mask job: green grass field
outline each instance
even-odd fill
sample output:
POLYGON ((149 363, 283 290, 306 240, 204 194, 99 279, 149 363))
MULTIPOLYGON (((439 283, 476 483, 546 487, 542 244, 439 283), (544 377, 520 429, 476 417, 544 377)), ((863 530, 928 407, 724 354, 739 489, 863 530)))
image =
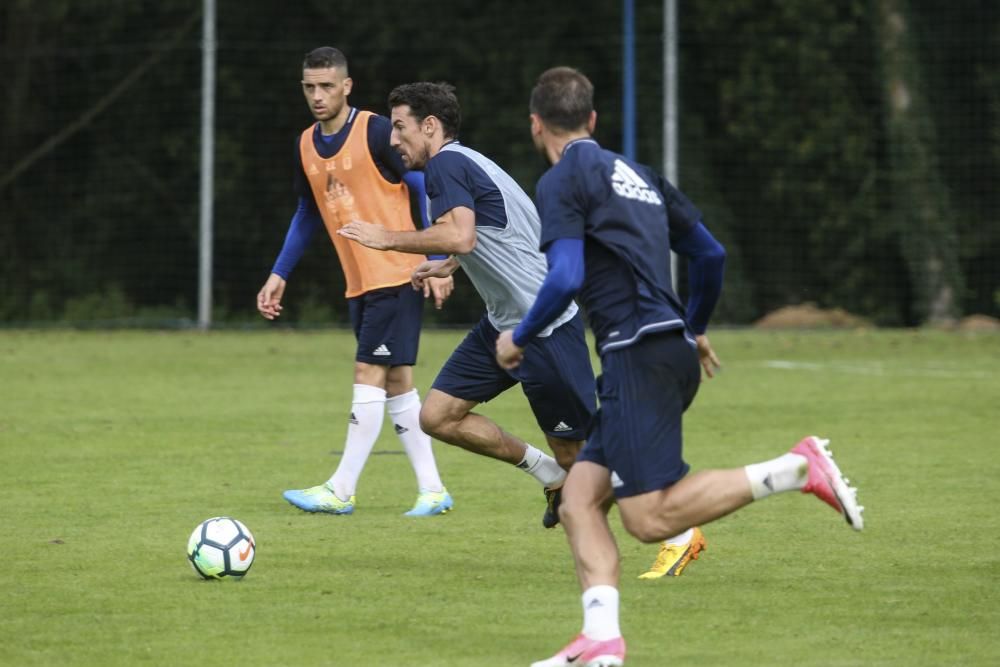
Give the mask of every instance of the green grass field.
MULTIPOLYGON (((543 497, 535 481, 511 467, 436 443, 439 466, 457 505, 453 514, 429 519, 404 519, 416 491, 408 463, 388 423, 358 487, 358 510, 352 517, 309 516, 286 505, 280 491, 320 483, 334 470, 346 427, 354 341, 347 332, 190 333, 0 332, 0 545, 0 665, 334 665, 338 667, 526 665, 552 653, 580 629, 579 596, 563 534, 541 529, 543 497), (223 513, 242 519, 258 538, 257 563, 243 582, 202 582, 185 561, 186 540, 198 521, 223 513)), ((827 436, 866 508, 866 530, 858 535, 819 501, 795 493, 774 497, 706 527, 709 550, 678 579, 646 583, 635 578, 654 557, 656 548, 637 544, 613 520, 623 556, 622 621, 632 667, 675 665, 1000 665, 1000 438, 1000 336, 923 332, 777 333, 721 331, 712 338, 726 369, 704 386, 686 421, 686 456, 694 468, 736 466, 777 455, 811 432, 827 436)), ((542 442, 522 394, 516 388, 482 410, 536 445, 542 442)), ((463 331, 425 333, 417 379, 423 393, 463 331)))

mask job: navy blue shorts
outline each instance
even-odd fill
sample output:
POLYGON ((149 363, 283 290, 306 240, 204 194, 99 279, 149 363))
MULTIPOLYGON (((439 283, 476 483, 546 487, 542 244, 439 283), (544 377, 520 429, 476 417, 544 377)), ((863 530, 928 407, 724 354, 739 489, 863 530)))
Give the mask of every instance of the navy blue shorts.
POLYGON ((594 420, 594 426, 578 459, 596 463, 610 469, 615 497, 628 497, 663 489, 679 481, 689 470, 682 457, 682 415, 693 400, 700 382, 700 365, 696 347, 681 329, 646 336, 631 346, 605 353, 602 358, 602 374, 598 381, 599 410, 594 420))
POLYGON ((554 330, 549 337, 533 339, 525 348, 523 361, 517 368, 507 371, 498 365, 495 358, 498 333, 485 315, 468 334, 441 369, 432 387, 457 398, 485 403, 519 382, 541 429, 545 434, 567 440, 581 440, 585 438, 596 409, 595 382, 581 317, 578 313, 574 318, 554 330))
POLYGON ((422 291, 415 290, 408 284, 378 289, 348 299, 349 315, 357 342, 356 360, 364 363, 387 366, 413 365, 416 361, 422 320, 424 299, 422 291))

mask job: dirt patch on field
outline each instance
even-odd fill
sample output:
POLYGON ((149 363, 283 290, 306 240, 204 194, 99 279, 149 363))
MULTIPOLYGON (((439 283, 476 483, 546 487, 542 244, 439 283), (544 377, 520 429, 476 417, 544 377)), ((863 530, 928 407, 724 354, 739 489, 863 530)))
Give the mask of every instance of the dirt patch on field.
MULTIPOLYGON (((755 322, 753 327, 763 329, 849 329, 868 328, 873 326, 870 321, 839 308, 823 309, 810 302, 803 304, 783 307, 771 312, 755 322)), ((1000 319, 983 314, 973 314, 956 321, 952 321, 938 325, 939 329, 972 332, 1000 332, 1000 319)))
POLYGON ((852 314, 840 308, 828 309, 821 309, 811 302, 798 305, 783 307, 766 315, 753 324, 754 328, 771 329, 794 329, 835 328, 854 329, 871 327, 871 323, 863 318, 852 314))
POLYGON ((956 328, 961 331, 972 331, 976 332, 983 331, 1000 331, 1000 319, 986 315, 980 314, 975 314, 963 318, 958 322, 956 328))

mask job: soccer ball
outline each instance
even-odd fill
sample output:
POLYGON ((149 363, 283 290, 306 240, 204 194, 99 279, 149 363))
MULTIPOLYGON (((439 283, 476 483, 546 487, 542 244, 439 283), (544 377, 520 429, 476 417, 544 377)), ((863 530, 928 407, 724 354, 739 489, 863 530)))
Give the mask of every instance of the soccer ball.
POLYGON ((198 525, 189 538, 187 549, 188 559, 196 573, 206 579, 242 578, 251 567, 255 556, 255 539, 243 523, 231 517, 216 517, 206 520, 198 525))

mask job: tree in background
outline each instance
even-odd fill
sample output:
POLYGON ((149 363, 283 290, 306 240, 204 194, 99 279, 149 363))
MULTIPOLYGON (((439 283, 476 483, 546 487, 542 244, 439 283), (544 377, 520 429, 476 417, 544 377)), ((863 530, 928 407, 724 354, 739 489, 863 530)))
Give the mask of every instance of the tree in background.
MULTIPOLYGON (((993 0, 942 3, 925 0, 724 0, 680 5, 680 186, 695 200, 731 253, 719 322, 747 323, 780 306, 806 301, 850 310, 886 325, 913 325, 970 312, 1000 313, 1000 27, 1000 4, 993 0)), ((0 77, 7 91, 0 122, 0 323, 137 319, 148 324, 193 318, 197 281, 200 67, 199 4, 190 0, 11 1, 0 4, 0 77)), ((336 44, 348 53, 357 82, 351 102, 383 112, 388 89, 418 78, 456 83, 464 112, 462 139, 505 167, 530 192, 543 167, 526 135, 526 96, 539 72, 558 63, 582 68, 597 87, 598 141, 612 149, 621 148, 621 4, 522 0, 480 4, 472 15, 462 0, 440 0, 400 18, 400 3, 257 3, 251 13, 238 0, 218 0, 214 317, 218 323, 253 322, 252 295, 268 271, 295 204, 292 188, 294 142, 310 118, 299 91, 301 57, 318 44, 336 44)), ((662 4, 637 2, 638 160, 655 165, 661 161, 662 4)), ((333 250, 317 241, 296 270, 296 293, 286 315, 290 321, 324 323, 343 318, 342 287, 322 255, 333 250)), ((468 287, 431 320, 462 323, 477 319, 482 303, 468 287)))
POLYGON ((0 9, 6 34, 0 49, 0 78, 12 93, 2 111, 0 166, 0 246, 0 279, 7 288, 0 297, 0 321, 103 320, 133 316, 137 308, 152 303, 167 307, 172 318, 184 312, 185 292, 193 296, 197 262, 197 164, 198 70, 197 29, 201 10, 182 0, 166 0, 156 3, 110 2, 85 6, 68 0, 4 3, 0 9))
POLYGON ((937 155, 941 148, 937 142, 912 29, 912 18, 906 0, 874 0, 884 96, 889 189, 886 216, 898 236, 906 263, 913 292, 911 310, 914 320, 924 323, 945 323, 953 320, 959 313, 963 282, 958 253, 958 235, 954 212, 949 204, 949 194, 940 174, 937 155))
POLYGON ((731 238, 745 260, 745 275, 752 280, 755 318, 779 306, 807 301, 848 308, 887 323, 901 323, 894 306, 905 292, 897 279, 891 244, 876 215, 879 165, 878 81, 872 70, 873 49, 865 0, 831 3, 821 0, 780 1, 734 0, 727 2, 684 5, 681 62, 685 124, 693 113, 705 124, 708 167, 718 185, 712 198, 734 213, 731 238))

